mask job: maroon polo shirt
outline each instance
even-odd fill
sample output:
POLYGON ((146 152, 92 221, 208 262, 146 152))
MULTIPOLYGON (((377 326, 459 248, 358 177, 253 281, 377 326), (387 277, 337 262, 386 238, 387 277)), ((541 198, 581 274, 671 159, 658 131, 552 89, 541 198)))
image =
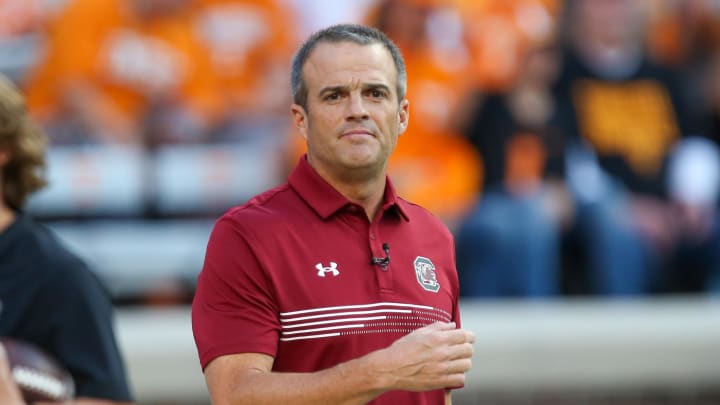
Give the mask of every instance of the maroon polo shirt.
MULTIPOLYGON (((211 235, 192 308, 193 329, 202 367, 218 356, 250 352, 264 353, 274 357, 273 371, 311 372, 324 369, 388 346, 399 338, 418 328, 437 321, 459 321, 458 285, 452 236, 443 223, 424 209, 398 197, 388 178, 382 209, 371 223, 362 207, 349 201, 331 186, 302 158, 286 184, 258 195, 245 204, 231 209, 218 220, 211 235), (384 243, 389 247, 389 264, 371 264, 372 257, 385 258, 384 243)), ((443 391, 438 390, 424 393, 393 391, 378 397, 373 404, 442 404, 443 391)))

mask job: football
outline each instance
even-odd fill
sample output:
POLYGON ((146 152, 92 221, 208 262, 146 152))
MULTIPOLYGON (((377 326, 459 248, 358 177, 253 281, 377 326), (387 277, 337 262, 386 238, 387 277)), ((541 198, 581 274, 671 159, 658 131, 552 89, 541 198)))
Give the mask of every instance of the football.
POLYGON ((70 373, 52 356, 33 344, 15 339, 0 337, 0 341, 6 352, 12 377, 17 384, 25 401, 31 403, 39 401, 54 402, 66 401, 74 397, 74 382, 70 373))

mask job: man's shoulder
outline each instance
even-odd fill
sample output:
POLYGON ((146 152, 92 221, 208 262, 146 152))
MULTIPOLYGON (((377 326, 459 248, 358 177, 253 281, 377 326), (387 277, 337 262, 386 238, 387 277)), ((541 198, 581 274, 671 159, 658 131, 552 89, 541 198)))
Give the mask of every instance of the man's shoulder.
POLYGON ((266 225, 270 224, 277 221, 281 222, 286 220, 297 207, 301 202, 297 195, 287 183, 281 185, 261 193, 253 197, 243 204, 230 208, 222 215, 221 220, 228 220, 235 223, 253 225, 259 221, 266 225))
POLYGON ((404 213, 406 214, 411 223, 417 223, 422 226, 433 228, 437 231, 440 231, 445 234, 450 235, 450 232, 445 223, 426 208, 422 206, 402 198, 398 197, 399 204, 404 213))

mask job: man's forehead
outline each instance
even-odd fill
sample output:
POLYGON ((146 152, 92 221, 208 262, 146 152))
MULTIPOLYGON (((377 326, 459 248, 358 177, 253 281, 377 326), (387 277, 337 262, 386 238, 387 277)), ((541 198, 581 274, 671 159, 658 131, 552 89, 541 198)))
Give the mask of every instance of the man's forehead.
MULTIPOLYGON (((395 84, 397 74, 391 54, 381 43, 374 43, 365 45, 348 41, 338 42, 325 42, 318 43, 309 56, 303 68, 303 73, 309 86, 312 82, 319 83, 326 83, 330 81, 358 79, 369 80, 376 82, 384 82, 388 84, 395 84)), ((335 83, 339 85, 345 83, 335 83)))

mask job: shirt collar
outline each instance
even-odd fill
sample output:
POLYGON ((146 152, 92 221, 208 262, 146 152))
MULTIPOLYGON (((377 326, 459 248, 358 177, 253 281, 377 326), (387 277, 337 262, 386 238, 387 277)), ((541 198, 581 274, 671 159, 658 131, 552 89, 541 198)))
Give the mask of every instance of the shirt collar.
MULTIPOLYGON (((300 158, 299 163, 290 175, 288 181, 290 185, 308 204, 324 220, 351 203, 348 199, 335 189, 312 168, 305 155, 300 158)), ((410 221, 405 211, 402 207, 402 201, 397 195, 394 187, 388 176, 386 179, 386 185, 383 203, 381 209, 383 213, 389 211, 392 207, 404 220, 410 221)))

